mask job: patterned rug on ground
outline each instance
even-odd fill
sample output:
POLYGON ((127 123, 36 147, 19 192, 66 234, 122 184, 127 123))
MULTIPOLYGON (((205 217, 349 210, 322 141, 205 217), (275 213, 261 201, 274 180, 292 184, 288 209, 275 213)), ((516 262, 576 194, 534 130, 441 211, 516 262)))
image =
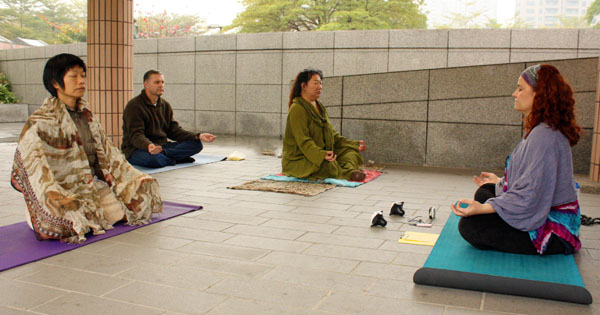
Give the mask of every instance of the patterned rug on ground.
POLYGON ((112 230, 108 230, 105 234, 97 235, 86 235, 87 240, 81 244, 74 244, 62 243, 57 240, 48 240, 40 241, 36 240, 34 234, 25 221, 6 226, 0 227, 0 271, 2 271, 68 251, 114 236, 142 227, 165 220, 193 211, 202 209, 202 206, 182 204, 173 202, 163 201, 163 213, 153 215, 152 221, 146 225, 136 226, 129 226, 121 223, 117 223, 112 230))
POLYGON ((314 196, 337 186, 333 184, 311 183, 305 182, 289 182, 270 180, 253 180, 237 186, 229 187, 227 188, 231 189, 246 190, 263 191, 285 193, 295 194, 305 196, 314 196))

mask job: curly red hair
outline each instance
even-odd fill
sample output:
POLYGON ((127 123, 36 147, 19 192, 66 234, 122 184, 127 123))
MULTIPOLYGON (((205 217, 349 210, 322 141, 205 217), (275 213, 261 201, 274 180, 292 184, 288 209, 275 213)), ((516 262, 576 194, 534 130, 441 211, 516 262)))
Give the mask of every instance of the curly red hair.
POLYGON ((556 67, 546 64, 542 64, 537 74, 537 84, 531 112, 524 120, 524 125, 526 132, 525 139, 534 127, 543 122, 547 123, 550 127, 561 132, 569 141, 571 146, 577 145, 581 132, 581 127, 577 124, 575 116, 575 101, 573 95, 573 91, 569 83, 560 73, 556 67))

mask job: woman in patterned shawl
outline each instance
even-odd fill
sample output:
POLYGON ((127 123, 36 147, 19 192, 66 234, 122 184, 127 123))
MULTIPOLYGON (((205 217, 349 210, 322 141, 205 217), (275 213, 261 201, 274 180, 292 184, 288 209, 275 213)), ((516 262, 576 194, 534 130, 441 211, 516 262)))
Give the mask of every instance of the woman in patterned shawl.
POLYGON ((513 94, 515 109, 524 115, 524 136, 506 161, 504 177, 500 178, 492 173, 482 172, 479 177, 474 177, 474 182, 480 187, 475 194, 475 200, 460 200, 460 206, 451 205, 454 214, 462 216, 459 225, 459 231, 465 240, 480 249, 494 249, 506 252, 521 254, 571 254, 582 248, 579 238, 580 212, 573 174, 573 167, 571 147, 579 141, 581 129, 575 119, 575 104, 572 88, 556 67, 549 65, 534 65, 524 70, 519 78, 517 88, 513 94))
POLYGON ((87 102, 83 98, 86 86, 86 66, 79 57, 69 54, 60 54, 49 59, 44 68, 43 83, 52 96, 45 99, 44 104, 29 117, 21 133, 14 159, 11 183, 15 188, 23 193, 28 208, 27 220, 37 239, 59 239, 64 242, 75 243, 85 242, 85 233, 101 234, 112 228, 114 223, 125 219, 128 225, 137 225, 149 223, 152 213, 162 212, 162 205, 157 182, 151 177, 133 168, 107 137, 98 120, 91 112, 87 102))

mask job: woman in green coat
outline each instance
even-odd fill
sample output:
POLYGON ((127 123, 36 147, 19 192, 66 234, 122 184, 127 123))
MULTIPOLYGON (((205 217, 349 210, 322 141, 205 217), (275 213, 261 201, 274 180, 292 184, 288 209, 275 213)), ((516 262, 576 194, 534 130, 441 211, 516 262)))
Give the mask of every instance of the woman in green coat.
POLYGON ((331 124, 326 110, 322 103, 318 101, 322 88, 322 79, 323 75, 320 70, 306 69, 296 76, 290 95, 287 123, 283 141, 282 164, 282 171, 285 175, 300 178, 314 179, 335 178, 362 181, 365 177, 365 173, 359 168, 363 161, 359 151, 366 151, 366 145, 364 141, 350 140, 343 137, 335 130, 331 124))

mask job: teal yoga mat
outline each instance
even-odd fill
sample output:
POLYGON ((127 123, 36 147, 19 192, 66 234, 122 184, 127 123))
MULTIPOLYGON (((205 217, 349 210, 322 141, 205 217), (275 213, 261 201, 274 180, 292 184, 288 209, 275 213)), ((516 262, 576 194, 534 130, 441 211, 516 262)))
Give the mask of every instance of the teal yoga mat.
POLYGON ((545 256, 512 254, 489 250, 480 250, 475 248, 463 239, 458 230, 459 217, 451 214, 425 264, 414 274, 413 279, 415 283, 429 285, 532 297, 586 304, 592 304, 592 296, 585 287, 575 261, 573 255, 549 255, 545 256))

